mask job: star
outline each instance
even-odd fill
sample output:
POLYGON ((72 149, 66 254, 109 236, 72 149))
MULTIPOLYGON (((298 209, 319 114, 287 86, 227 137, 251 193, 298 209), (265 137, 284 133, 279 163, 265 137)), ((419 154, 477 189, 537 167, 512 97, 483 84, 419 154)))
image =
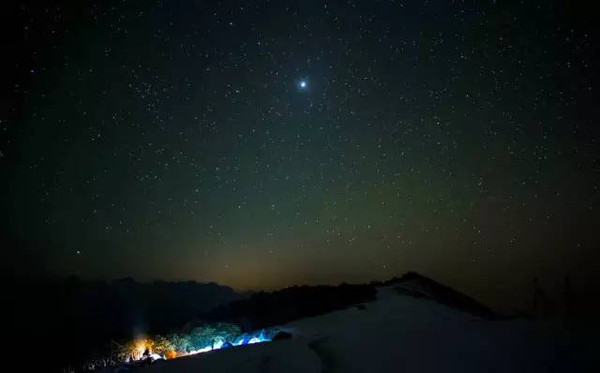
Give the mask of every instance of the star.
POLYGON ((298 87, 303 90, 306 89, 307 89, 308 85, 307 81, 305 80, 301 80, 300 82, 299 80, 298 87))

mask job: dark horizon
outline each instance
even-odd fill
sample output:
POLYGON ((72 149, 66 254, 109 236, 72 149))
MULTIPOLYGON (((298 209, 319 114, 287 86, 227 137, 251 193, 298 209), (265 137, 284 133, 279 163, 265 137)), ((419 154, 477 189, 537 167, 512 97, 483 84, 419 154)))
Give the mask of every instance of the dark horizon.
POLYGON ((570 282, 571 297, 578 303, 579 308, 586 307, 585 311, 573 308, 572 313, 582 316, 595 313, 595 301, 589 298, 590 294, 597 293, 600 287, 594 278, 586 277, 580 273, 566 273, 562 278, 542 277, 535 277, 512 288, 508 286, 500 287, 502 294, 495 294, 491 291, 491 287, 480 287, 478 292, 467 283, 445 282, 441 279, 426 273, 421 273, 413 271, 407 271, 382 278, 352 281, 343 280, 326 282, 310 281, 294 283, 270 287, 239 287, 208 279, 204 280, 184 278, 140 278, 132 276, 125 276, 109 278, 105 277, 89 277, 72 274, 68 275, 41 273, 17 274, 10 280, 18 283, 45 283, 52 282, 59 284, 74 280, 84 283, 91 283, 95 282, 104 283, 108 285, 130 280, 139 285, 151 285, 159 283, 175 284, 180 283, 194 283, 200 285, 215 285, 221 287, 229 288, 238 294, 242 294, 261 292, 275 292, 294 287, 317 286, 363 285, 385 283, 395 279, 399 279, 410 273, 417 273, 468 296, 485 305, 502 315, 506 316, 528 314, 534 312, 535 281, 539 281, 555 312, 564 312, 565 280, 570 282))

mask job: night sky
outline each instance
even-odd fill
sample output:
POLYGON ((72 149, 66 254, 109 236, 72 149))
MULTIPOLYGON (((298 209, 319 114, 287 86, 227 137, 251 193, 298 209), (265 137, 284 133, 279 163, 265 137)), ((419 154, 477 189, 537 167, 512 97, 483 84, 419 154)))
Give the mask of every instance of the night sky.
POLYGON ((0 154, 3 170, 3 231, 15 272, 108 279, 131 276, 144 281, 152 279, 214 281, 240 289, 270 289, 299 284, 331 284, 383 280, 413 269, 496 305, 528 297, 535 276, 550 287, 569 272, 581 283, 593 280, 600 248, 600 135, 598 124, 599 59, 595 16, 582 9, 548 1, 302 1, 129 1, 80 1, 16 2, 12 19, 16 51, 2 58, 11 63, 3 88, 0 154))

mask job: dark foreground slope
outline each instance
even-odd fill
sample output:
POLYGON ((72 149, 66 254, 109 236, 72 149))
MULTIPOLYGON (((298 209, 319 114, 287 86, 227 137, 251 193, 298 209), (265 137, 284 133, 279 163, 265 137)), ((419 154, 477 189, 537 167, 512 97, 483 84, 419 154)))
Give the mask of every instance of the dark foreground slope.
POLYGON ((18 280, 12 285, 13 299, 13 316, 9 323, 14 326, 16 354, 30 363, 43 365, 49 371, 56 371, 68 364, 75 366, 94 356, 105 356, 110 349, 112 340, 119 341, 132 339, 135 335, 161 333, 180 327, 213 307, 241 298, 231 288, 211 283, 206 284, 193 282, 167 282, 139 283, 130 278, 110 282, 81 280, 76 278, 64 280, 18 280), (34 354, 35 359, 29 359, 34 354))

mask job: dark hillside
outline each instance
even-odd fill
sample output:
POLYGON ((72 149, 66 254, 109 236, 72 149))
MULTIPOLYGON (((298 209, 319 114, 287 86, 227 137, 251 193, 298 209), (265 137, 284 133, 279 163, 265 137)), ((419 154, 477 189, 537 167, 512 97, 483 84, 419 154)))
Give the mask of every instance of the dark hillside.
POLYGON ((127 278, 111 282, 95 281, 86 281, 73 277, 66 280, 24 280, 16 281, 12 288, 15 295, 14 315, 12 323, 19 326, 15 331, 18 339, 23 341, 23 351, 34 349, 39 361, 45 361, 45 368, 62 367, 68 364, 76 364, 96 354, 104 355, 109 348, 111 339, 117 341, 130 339, 137 335, 163 333, 176 329, 214 307, 241 298, 231 288, 212 283, 180 282, 169 282, 139 283, 131 278, 127 278))
POLYGON ((415 272, 408 272, 399 278, 394 278, 383 283, 384 286, 397 285, 396 290, 401 294, 409 296, 425 298, 430 299, 450 307, 478 316, 488 318, 492 318, 496 316, 494 312, 489 308, 476 300, 462 293, 415 272))
POLYGON ((231 304, 218 307, 207 314, 204 318, 216 321, 225 321, 238 323, 247 329, 259 329, 282 324, 295 320, 318 315, 345 308, 358 303, 374 301, 376 296, 376 288, 371 285, 353 285, 343 284, 339 286, 296 286, 269 293, 262 292, 257 293, 246 299, 233 302, 231 304))

